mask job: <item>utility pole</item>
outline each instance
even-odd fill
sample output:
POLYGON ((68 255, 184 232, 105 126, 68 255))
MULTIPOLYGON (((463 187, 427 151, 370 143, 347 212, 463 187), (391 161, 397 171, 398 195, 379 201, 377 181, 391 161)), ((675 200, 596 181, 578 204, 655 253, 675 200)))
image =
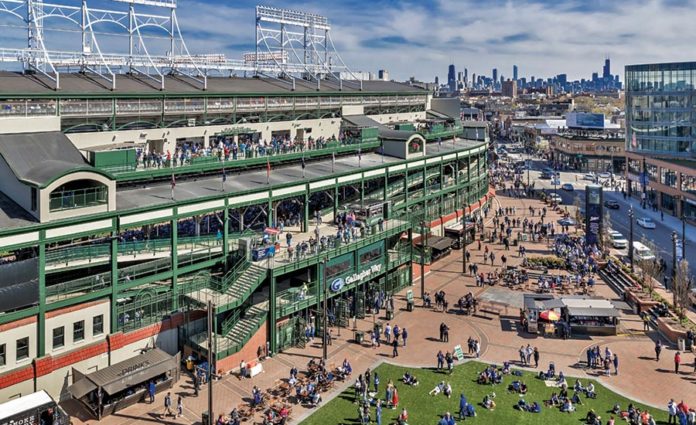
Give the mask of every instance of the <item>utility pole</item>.
POLYGON ((629 242, 628 253, 630 264, 631 273, 634 271, 634 255, 633 251, 634 235, 633 230, 634 214, 632 206, 631 206, 628 213, 630 226, 629 237, 629 242))
POLYGON ((425 279, 424 275, 425 261, 425 244, 424 240, 425 230, 425 222, 421 220, 421 254, 420 263, 421 285, 421 298, 424 299, 425 291, 425 279))
POLYGON ((208 363, 207 367, 208 389, 208 425, 212 425, 214 420, 213 407, 213 385, 212 372, 214 372, 213 366, 213 359, 215 358, 216 354, 214 350, 213 337, 213 327, 214 307, 213 303, 209 299, 208 304, 207 326, 208 350, 208 363))
POLYGON ((466 256, 467 250, 466 252, 467 240, 467 224, 466 205, 463 205, 463 220, 462 218, 463 226, 463 232, 462 230, 463 235, 462 250, 463 260, 462 275, 466 275, 467 270, 466 269, 466 256))
POLYGON ((673 231, 671 237, 672 235, 672 275, 671 288, 674 293, 675 290, 675 286, 677 271, 677 246, 678 236, 676 231, 673 231))
POLYGON ((322 276, 322 282, 324 291, 323 310, 322 324, 323 346, 323 359, 326 361, 328 358, 328 342, 329 336, 328 329, 328 298, 329 294, 328 287, 326 280, 326 258, 321 260, 322 276))

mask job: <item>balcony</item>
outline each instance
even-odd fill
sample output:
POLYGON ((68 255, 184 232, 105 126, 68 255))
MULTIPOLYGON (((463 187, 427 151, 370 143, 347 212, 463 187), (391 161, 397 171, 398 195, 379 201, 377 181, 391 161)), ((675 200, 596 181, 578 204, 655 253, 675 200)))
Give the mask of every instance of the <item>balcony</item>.
POLYGON ((108 200, 108 188, 103 186, 89 188, 59 191, 55 191, 50 194, 49 208, 51 212, 82 208, 100 205, 107 204, 108 200))

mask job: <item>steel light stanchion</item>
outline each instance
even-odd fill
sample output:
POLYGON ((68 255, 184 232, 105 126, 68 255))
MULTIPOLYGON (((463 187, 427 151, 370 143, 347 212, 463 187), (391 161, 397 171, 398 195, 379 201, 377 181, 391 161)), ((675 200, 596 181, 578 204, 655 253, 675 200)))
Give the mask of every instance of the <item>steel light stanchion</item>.
POLYGON ((630 265, 630 268, 633 273, 634 270, 634 255, 633 251, 634 239, 633 225, 634 221, 634 212, 632 206, 631 207, 628 214, 629 218, 629 242, 628 253, 630 265))

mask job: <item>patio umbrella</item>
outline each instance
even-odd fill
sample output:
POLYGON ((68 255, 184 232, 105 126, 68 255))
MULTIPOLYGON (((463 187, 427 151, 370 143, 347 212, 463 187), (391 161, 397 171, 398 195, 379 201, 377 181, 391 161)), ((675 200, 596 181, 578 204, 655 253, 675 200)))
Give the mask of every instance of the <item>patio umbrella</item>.
POLYGON ((542 319, 550 321, 556 321, 560 320, 560 316, 555 311, 551 310, 545 310, 540 313, 539 317, 542 319))

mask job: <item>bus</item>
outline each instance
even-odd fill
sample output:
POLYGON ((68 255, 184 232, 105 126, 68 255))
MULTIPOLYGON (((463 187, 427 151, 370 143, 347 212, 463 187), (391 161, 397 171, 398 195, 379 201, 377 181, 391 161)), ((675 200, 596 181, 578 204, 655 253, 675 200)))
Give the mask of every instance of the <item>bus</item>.
POLYGON ((25 425, 70 425, 70 418, 57 404, 46 391, 42 390, 31 394, 10 400, 4 403, 0 404, 0 424, 25 425))

